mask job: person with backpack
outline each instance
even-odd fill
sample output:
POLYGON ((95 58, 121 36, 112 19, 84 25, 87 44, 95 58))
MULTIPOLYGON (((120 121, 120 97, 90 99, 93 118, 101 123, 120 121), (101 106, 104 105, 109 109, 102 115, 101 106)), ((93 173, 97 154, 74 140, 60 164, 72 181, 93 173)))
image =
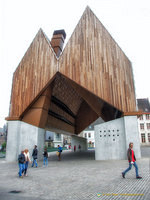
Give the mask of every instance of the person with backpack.
POLYGON ((43 158, 44 156, 43 161, 43 165, 45 168, 45 165, 48 166, 48 155, 47 148, 44 149, 43 158))
POLYGON ((33 158, 32 167, 34 167, 34 163, 37 169, 38 164, 37 166, 37 158, 38 154, 37 145, 35 145, 33 151, 32 156, 33 158))
POLYGON ((18 173, 20 178, 23 178, 23 174, 25 169, 25 158, 24 151, 21 151, 21 154, 19 154, 18 158, 19 172, 20 173, 18 173))

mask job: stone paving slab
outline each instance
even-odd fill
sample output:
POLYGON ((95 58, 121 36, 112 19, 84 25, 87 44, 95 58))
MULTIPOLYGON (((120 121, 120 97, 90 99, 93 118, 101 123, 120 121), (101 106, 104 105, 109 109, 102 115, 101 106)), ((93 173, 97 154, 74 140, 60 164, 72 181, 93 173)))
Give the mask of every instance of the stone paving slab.
POLYGON ((6 163, 4 159, 0 159, 0 200, 71 200, 82 200, 115 199, 131 199, 150 200, 150 147, 142 148, 142 158, 137 161, 139 169, 139 173, 144 179, 137 180, 135 177, 135 172, 134 168, 127 174, 125 179, 122 178, 121 173, 124 170, 129 166, 127 160, 99 161, 95 161, 95 155, 93 150, 86 152, 79 152, 63 151, 62 161, 58 161, 57 157, 55 152, 49 154, 49 162, 48 167, 43 167, 42 162, 38 162, 38 168, 33 168, 29 167, 28 172, 28 177, 20 178, 19 179, 17 175, 18 171, 18 167, 17 163, 6 163), (17 191, 21 193, 9 193, 12 191, 17 191))

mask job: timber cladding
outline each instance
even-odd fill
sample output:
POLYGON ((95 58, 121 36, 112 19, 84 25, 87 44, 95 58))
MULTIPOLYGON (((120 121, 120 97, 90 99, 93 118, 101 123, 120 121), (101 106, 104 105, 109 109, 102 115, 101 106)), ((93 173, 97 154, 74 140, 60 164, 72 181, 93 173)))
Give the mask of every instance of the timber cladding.
POLYGON ((57 59, 50 44, 42 30, 40 29, 35 38, 31 44, 25 55, 21 61, 18 67, 14 73, 13 80, 12 92, 11 97, 11 103, 10 116, 15 117, 19 117, 23 112, 31 103, 45 86, 54 75, 56 74, 57 70, 57 59))
POLYGON ((59 71, 69 77, 77 83, 90 91, 112 105, 125 112, 128 111, 135 111, 136 107, 135 96, 135 92, 133 78, 131 62, 129 60, 105 28, 89 8, 87 8, 79 22, 70 39, 64 50, 59 62, 59 71))
MULTIPOLYGON (((50 105, 45 106, 49 115, 45 123, 48 128, 50 122, 51 123, 58 128, 62 127, 62 129, 74 132, 75 129, 81 131, 86 126, 107 110, 107 114, 104 118, 109 119, 109 111, 113 110, 114 114, 117 109, 121 112, 131 112, 136 111, 135 89, 134 86, 133 75, 131 63, 124 53, 98 19, 88 7, 87 7, 73 33, 60 57, 57 57, 48 38, 41 29, 39 31, 24 56, 19 65, 14 73, 11 97, 11 106, 8 120, 15 119, 26 119, 25 114, 30 108, 35 109, 33 105, 47 88, 51 87, 50 105), (88 119, 88 115, 83 128, 81 122, 85 112, 85 107, 91 114, 88 119), (60 127, 58 125, 58 120, 61 120, 60 127), (72 111, 75 116, 70 115, 72 111), (75 124, 79 122, 79 127, 75 124), (65 122, 67 125, 63 126, 65 122)), ((37 109, 45 109, 41 107, 37 109)), ((113 114, 111 118, 113 120, 113 114)), ((38 119, 40 122, 41 118, 38 119)))

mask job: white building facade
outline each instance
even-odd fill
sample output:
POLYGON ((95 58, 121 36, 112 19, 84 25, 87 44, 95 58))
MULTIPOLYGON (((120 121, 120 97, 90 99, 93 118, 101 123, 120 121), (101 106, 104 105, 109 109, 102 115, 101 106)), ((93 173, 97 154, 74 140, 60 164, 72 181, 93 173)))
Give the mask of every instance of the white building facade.
POLYGON ((82 136, 87 139, 87 144, 89 149, 90 147, 93 148, 94 147, 95 149, 95 141, 94 130, 87 130, 83 131, 83 132, 82 136))
POLYGON ((139 132, 140 142, 142 146, 149 145, 150 145, 150 113, 143 113, 138 119, 138 126, 139 132))
POLYGON ((49 147, 53 147, 57 148, 59 146, 57 145, 63 146, 63 134, 61 134, 49 131, 46 131, 45 140, 47 146, 49 147))

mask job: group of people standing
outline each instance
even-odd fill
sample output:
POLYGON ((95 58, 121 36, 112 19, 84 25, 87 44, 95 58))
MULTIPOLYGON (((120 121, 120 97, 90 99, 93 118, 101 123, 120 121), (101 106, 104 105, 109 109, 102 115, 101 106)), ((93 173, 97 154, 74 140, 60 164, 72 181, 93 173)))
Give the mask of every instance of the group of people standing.
MULTIPOLYGON (((81 145, 79 143, 78 149, 81 153, 81 145)), ((76 145, 74 145, 74 152, 76 152, 76 145)))
MULTIPOLYGON (((30 150, 26 149, 20 152, 22 153, 18 156, 19 172, 19 177, 22 177, 27 176, 27 171, 29 163, 31 163, 31 161, 29 151, 30 150)), ((36 168, 38 167, 37 160, 38 156, 38 152, 37 145, 35 145, 32 153, 32 163, 31 167, 34 167, 34 164, 36 168)), ((48 166, 48 155, 47 148, 45 148, 43 154, 43 167, 48 166)), ((61 158, 62 148, 59 144, 58 146, 58 159, 60 162, 61 158)))
MULTIPOLYGON (((18 156, 19 172, 19 177, 20 177, 24 178, 22 177, 27 176, 27 171, 29 163, 31 163, 31 161, 29 151, 30 150, 26 149, 20 152, 22 153, 18 156)), ((33 160, 32 165, 33 168, 35 164, 36 168, 38 166, 37 163, 37 158, 38 154, 37 145, 35 145, 32 153, 33 160)))
POLYGON ((21 153, 18 157, 19 171, 19 177, 27 176, 28 163, 31 162, 28 149, 23 150, 25 151, 21 151, 21 153))

